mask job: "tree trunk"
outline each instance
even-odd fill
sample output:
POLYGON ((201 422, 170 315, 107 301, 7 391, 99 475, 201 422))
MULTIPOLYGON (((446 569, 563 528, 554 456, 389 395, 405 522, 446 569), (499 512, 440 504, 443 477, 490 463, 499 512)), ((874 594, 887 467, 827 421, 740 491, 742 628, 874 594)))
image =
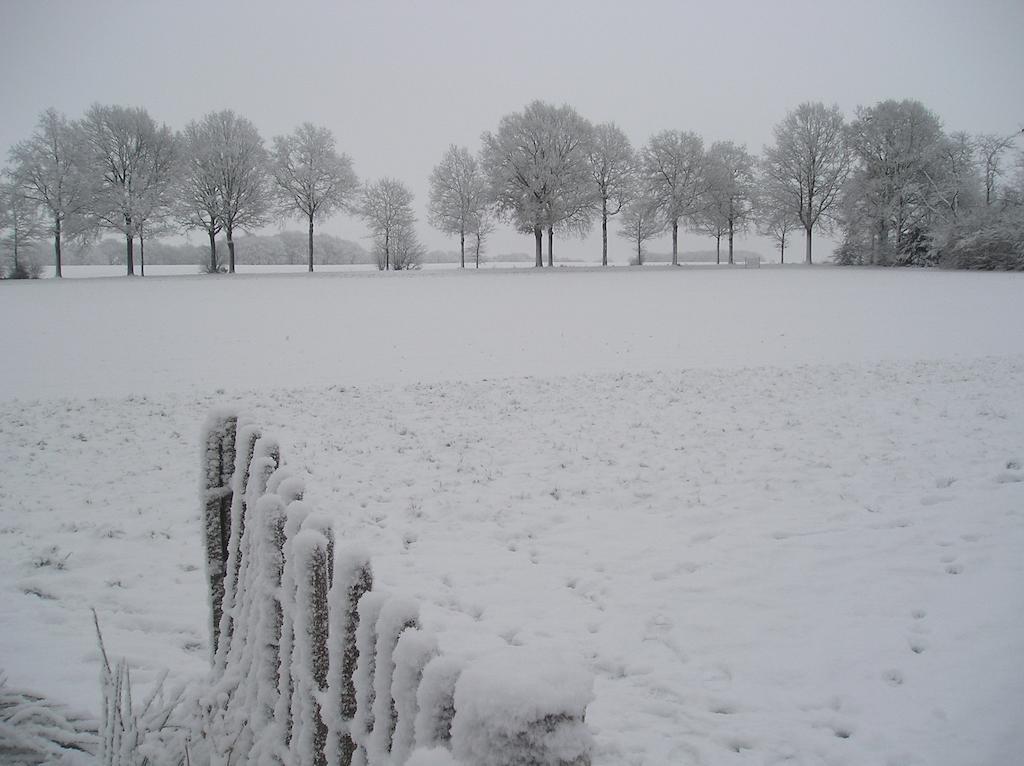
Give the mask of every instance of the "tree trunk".
POLYGON ((233 237, 233 231, 231 227, 227 227, 225 231, 229 254, 229 264, 228 271, 231 275, 235 273, 235 251, 233 237))
POLYGON ((608 219, 607 206, 607 199, 602 199, 602 266, 608 266, 608 249, 607 226, 608 219))
POLYGON ((728 263, 733 266, 734 263, 734 233, 733 222, 730 220, 728 236, 728 263))
POLYGON ((139 255, 140 273, 140 277, 145 275, 144 246, 144 236, 142 230, 140 226, 139 245, 139 255))
POLYGON ((638 226, 637 249, 637 261, 639 266, 643 266, 642 249, 642 240, 639 235, 639 228, 638 226))
POLYGON ((479 232, 475 236, 475 266, 478 270, 480 265, 480 260, 481 238, 479 232))
POLYGON ((548 250, 548 267, 553 267, 553 227, 549 226, 547 230, 548 250))
POLYGON ((535 246, 535 268, 543 268, 543 229, 539 226, 534 226, 535 246))
POLYGON ((126 237, 126 260, 127 276, 134 276, 134 237, 130 233, 125 235, 126 237))
POLYGON ((810 227, 806 227, 806 264, 812 264, 812 230, 810 227))
POLYGON ((313 245, 314 229, 314 224, 313 215, 310 213, 308 224, 308 270, 311 274, 314 270, 314 249, 313 245))
POLYGON ((55 277, 59 278, 62 277, 61 239, 61 221, 59 217, 55 218, 54 236, 55 258, 55 277))
POLYGON ((390 270, 390 231, 386 230, 385 233, 385 271, 390 270))
POLYGON ((465 269, 465 231, 460 229, 460 268, 465 269))
POLYGON ((780 240, 780 265, 784 265, 785 242, 786 238, 784 233, 780 240))
POLYGON ((208 234, 210 243, 210 254, 211 252, 210 269, 211 273, 217 273, 218 269, 216 247, 216 242, 214 230, 208 230, 208 234))
POLYGON ((716 235, 716 265, 720 265, 721 260, 720 257, 720 249, 721 235, 716 235))
POLYGON ((672 221, 672 266, 678 266, 678 219, 672 221))

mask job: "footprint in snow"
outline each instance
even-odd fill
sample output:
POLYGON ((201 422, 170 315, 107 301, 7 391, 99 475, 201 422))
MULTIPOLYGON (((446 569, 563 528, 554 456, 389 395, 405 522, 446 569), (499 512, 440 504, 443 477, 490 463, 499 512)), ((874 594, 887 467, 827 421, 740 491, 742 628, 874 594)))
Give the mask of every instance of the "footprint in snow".
POLYGON ((1024 482, 1024 473, 1019 473, 1008 471, 1006 471, 996 475, 993 479, 994 482, 998 484, 1007 484, 1024 482))
POLYGON ((882 672, 882 677, 885 682, 894 687, 897 687, 903 685, 905 679, 901 671, 897 669, 890 669, 882 672))
POLYGON ((930 633, 930 629, 924 619, 927 615, 926 611, 922 609, 916 609, 911 612, 913 622, 910 627, 910 631, 913 635, 909 640, 912 650, 918 654, 922 653, 926 647, 923 639, 919 639, 920 636, 930 633), (920 651, 914 648, 919 645, 920 651))

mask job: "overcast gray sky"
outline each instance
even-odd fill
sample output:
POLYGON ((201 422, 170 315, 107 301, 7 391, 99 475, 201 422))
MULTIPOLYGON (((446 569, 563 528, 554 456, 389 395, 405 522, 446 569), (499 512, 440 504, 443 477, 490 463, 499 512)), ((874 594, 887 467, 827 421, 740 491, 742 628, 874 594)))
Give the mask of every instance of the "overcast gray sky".
MULTIPOLYGON (((758 153, 783 115, 804 100, 835 102, 847 113, 886 98, 917 98, 938 114, 948 129, 1008 134, 1024 126, 1024 2, 1020 0, 916 0, 729 2, 556 0, 380 2, 71 0, 0 0, 0 147, 6 148, 30 134, 39 113, 50 105, 76 118, 93 102, 139 105, 175 129, 212 110, 231 108, 254 121, 267 140, 307 120, 331 128, 362 179, 397 176, 416 192, 421 237, 430 248, 454 249, 456 244, 428 227, 425 210, 428 174, 450 142, 478 149, 480 134, 535 98, 571 105, 591 121, 616 121, 638 147, 656 130, 694 130, 708 142, 729 138, 758 153)), ((493 251, 529 251, 533 242, 502 227, 494 237, 493 251)), ((361 223, 339 215, 321 229, 357 240, 366 235, 361 223)), ((600 243, 556 242, 556 253, 599 260, 600 243)), ((686 234, 683 250, 710 247, 710 241, 686 234)), ((612 259, 625 262, 628 244, 614 237, 612 259)), ((768 253, 769 244, 750 238, 737 245, 768 253)))

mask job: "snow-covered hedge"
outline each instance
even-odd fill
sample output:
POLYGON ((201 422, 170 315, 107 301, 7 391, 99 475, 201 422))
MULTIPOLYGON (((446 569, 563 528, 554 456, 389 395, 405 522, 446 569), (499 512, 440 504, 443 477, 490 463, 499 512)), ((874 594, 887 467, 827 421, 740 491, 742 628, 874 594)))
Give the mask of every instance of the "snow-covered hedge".
POLYGON ((336 545, 331 520, 315 511, 305 498, 305 484, 282 464, 279 445, 232 411, 213 412, 203 430, 203 502, 213 649, 211 681, 196 701, 187 761, 194 764, 295 764, 299 766, 394 766, 402 764, 585 766, 590 762, 591 739, 583 720, 591 695, 591 676, 568 663, 513 650, 469 662, 441 654, 436 637, 420 625, 418 603, 374 589, 369 554, 354 546, 336 545))

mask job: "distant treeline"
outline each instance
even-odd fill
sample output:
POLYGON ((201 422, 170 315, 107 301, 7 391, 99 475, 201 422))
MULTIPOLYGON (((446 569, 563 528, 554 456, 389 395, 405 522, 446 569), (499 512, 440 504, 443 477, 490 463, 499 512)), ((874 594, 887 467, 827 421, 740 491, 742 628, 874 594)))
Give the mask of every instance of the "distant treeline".
MULTIPOLYGON (((284 231, 270 235, 242 235, 235 242, 244 254, 243 262, 250 265, 305 265, 307 261, 307 235, 296 231, 284 231)), ((145 265, 191 265, 206 266, 209 258, 209 247, 205 244, 173 243, 160 240, 152 240, 145 243, 145 265)), ((328 234, 317 234, 317 258, 319 263, 327 265, 377 265, 377 256, 359 243, 328 234)), ((124 242, 118 238, 107 237, 94 242, 69 246, 65 263, 73 265, 125 265, 124 242)), ((421 262, 427 264, 458 263, 461 255, 455 251, 431 250, 422 255, 421 262)), ((35 242, 25 247, 25 257, 43 262, 52 250, 48 242, 35 242)), ((494 256, 500 262, 532 261, 532 256, 523 253, 494 256)), ((481 261, 488 262, 486 255, 481 261)))
MULTIPOLYGON (((639 265, 650 259, 645 243, 667 233, 671 238, 671 264, 680 263, 680 237, 688 232, 715 240, 715 262, 735 263, 735 238, 752 229, 775 240, 783 262, 788 241, 803 234, 805 263, 812 264, 815 233, 841 236, 834 258, 841 264, 938 266, 981 269, 1024 269, 1024 155, 1015 148, 1021 132, 973 135, 946 131, 937 115, 913 99, 858 107, 849 119, 838 107, 810 101, 792 110, 773 129, 773 141, 758 155, 731 141, 706 142, 694 132, 672 129, 656 132, 637 148, 615 123, 594 124, 569 106, 533 101, 521 111, 503 116, 494 131, 483 132, 478 150, 451 145, 431 173, 427 223, 458 242, 460 266, 481 262, 489 236, 499 222, 533 238, 534 266, 554 266, 554 240, 601 230, 601 263, 607 266, 609 225, 614 220, 639 265)), ((51 239, 56 277, 61 275, 62 247, 110 235, 121 238, 127 275, 135 274, 135 263, 205 263, 208 271, 221 271, 225 244, 227 272, 234 271, 237 246, 249 264, 336 264, 375 263, 379 269, 407 269, 453 259, 447 252, 428 252, 419 240, 412 191, 395 177, 360 182, 349 156, 337 150, 331 129, 304 123, 289 135, 275 136, 269 149, 251 121, 229 110, 213 112, 175 132, 138 107, 95 104, 77 121, 47 109, 32 135, 12 147, 0 184, 0 247, 9 254, 12 277, 28 270, 20 257, 31 243, 51 239), (359 216, 369 231, 371 247, 322 236, 315 245, 315 224, 339 213, 359 216), (306 232, 257 237, 244 235, 290 219, 303 221, 306 232), (191 231, 204 239, 204 248, 158 243, 191 231)), ((104 240, 77 253, 79 260, 114 262, 114 243, 104 240)))

